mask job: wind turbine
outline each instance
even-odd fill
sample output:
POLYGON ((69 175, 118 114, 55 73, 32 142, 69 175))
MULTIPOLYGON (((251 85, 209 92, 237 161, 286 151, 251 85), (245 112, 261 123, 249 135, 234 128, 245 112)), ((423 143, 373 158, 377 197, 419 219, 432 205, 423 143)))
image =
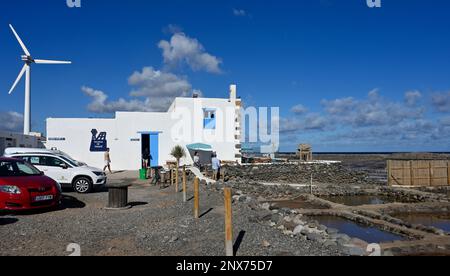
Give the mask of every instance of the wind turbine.
POLYGON ((10 95, 12 93, 25 73, 25 91, 24 124, 24 134, 29 136, 31 129, 31 64, 35 63, 38 64, 71 64, 71 61, 61 61, 49 60, 33 59, 30 53, 21 39, 11 24, 9 26, 24 52, 25 55, 21 56, 22 60, 25 64, 19 74, 9 92, 10 95))

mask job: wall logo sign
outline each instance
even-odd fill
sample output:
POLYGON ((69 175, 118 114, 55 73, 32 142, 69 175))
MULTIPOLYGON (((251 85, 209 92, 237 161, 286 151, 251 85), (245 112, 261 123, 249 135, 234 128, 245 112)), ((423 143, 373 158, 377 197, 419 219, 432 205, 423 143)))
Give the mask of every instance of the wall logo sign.
POLYGON ((100 132, 98 135, 98 131, 96 129, 92 129, 91 133, 92 135, 90 150, 92 152, 106 152, 108 147, 107 142, 107 133, 105 132, 100 132))

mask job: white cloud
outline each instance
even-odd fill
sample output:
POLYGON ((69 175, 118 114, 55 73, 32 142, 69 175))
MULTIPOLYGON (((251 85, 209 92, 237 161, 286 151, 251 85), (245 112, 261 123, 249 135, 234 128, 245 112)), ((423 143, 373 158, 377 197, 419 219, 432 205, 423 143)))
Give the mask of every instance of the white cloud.
POLYGON ((280 132, 284 134, 289 133, 293 133, 305 131, 321 131, 326 129, 329 125, 328 119, 320 114, 316 113, 311 113, 304 118, 298 119, 300 118, 280 118, 280 132))
POLYGON ((440 112, 445 113, 450 112, 450 92, 446 92, 448 93, 436 93, 433 95, 432 96, 432 104, 437 111, 440 112))
POLYGON ((322 105, 325 106, 326 110, 329 114, 337 115, 342 114, 346 114, 350 112, 356 107, 357 103, 354 98, 350 97, 346 98, 337 99, 330 101, 326 100, 322 100, 322 105))
POLYGON ((242 17, 247 16, 247 12, 245 10, 241 9, 233 9, 233 14, 236 16, 240 16, 242 17))
POLYGON ((156 70, 152 67, 145 67, 140 71, 136 71, 129 77, 128 82, 131 86, 134 86, 138 88, 131 92, 131 96, 140 97, 172 97, 181 96, 185 95, 192 89, 190 83, 186 80, 181 78, 174 74, 160 71, 156 70))
POLYGON ((445 118, 441 118, 439 121, 442 126, 446 127, 450 127, 450 117, 443 117, 445 118))
POLYGON ((308 112, 308 109, 304 106, 302 104, 298 104, 300 105, 297 105, 291 108, 291 112, 292 112, 299 115, 304 114, 308 112))
POLYGON ((169 25, 164 28, 163 27, 163 32, 167 34, 172 34, 181 33, 183 32, 183 28, 177 25, 173 24, 169 24, 169 25))
POLYGON ((309 114, 304 121, 304 127, 303 125, 304 130, 324 130, 328 125, 329 124, 328 119, 320 114, 312 113, 314 114, 309 114))
POLYGON ((176 66, 185 63, 194 71, 204 71, 217 74, 222 72, 220 67, 222 62, 221 59, 206 52, 206 51, 202 44, 196 39, 191 38, 182 33, 176 33, 171 37, 170 41, 163 40, 159 42, 158 46, 163 52, 164 63, 169 66, 176 66))
MULTIPOLYGON (((88 96, 92 98, 92 102, 88 106, 88 110, 95 113, 113 113, 117 111, 130 111, 149 112, 154 111, 158 112, 162 111, 166 111, 176 97, 184 97, 192 95, 193 92, 191 84, 185 79, 179 77, 171 73, 162 72, 151 67, 145 67, 140 71, 134 72, 128 79, 129 84, 134 87, 129 96, 135 98, 143 98, 142 100, 134 99, 128 100, 121 98, 116 101, 108 101, 108 95, 102 91, 91 88, 86 86, 82 87, 82 91, 88 96)), ((201 90, 195 90, 195 93, 202 95, 201 90)))
POLYGON ((0 112, 0 123, 1 121, 0 127, 0 131, 4 131, 17 132, 21 131, 23 127, 23 122, 24 118, 22 114, 15 112, 10 112, 12 111, 8 112, 0 112))
POLYGON ((421 95, 420 91, 414 90, 416 91, 409 91, 405 93, 405 101, 406 105, 410 106, 414 106, 417 105, 418 101, 422 98, 422 93, 421 95))
MULTIPOLYGON (((391 101, 381 96, 380 92, 376 89, 369 92, 365 98, 361 99, 347 97, 329 100, 322 100, 323 111, 316 113, 307 113, 302 117, 281 118, 281 132, 285 135, 297 135, 297 139, 310 139, 316 135, 321 135, 314 138, 317 144, 321 142, 327 143, 352 145, 354 143, 365 143, 369 145, 392 144, 405 142, 412 143, 416 142, 423 144, 440 141, 450 133, 450 118, 441 118, 437 120, 432 120, 427 116, 425 106, 419 102, 422 95, 413 91, 405 93, 405 101, 391 101)), ((301 111, 307 108, 302 106, 301 111)))
MULTIPOLYGON (((157 70, 150 66, 134 72, 128 79, 128 82, 133 88, 129 95, 132 99, 127 99, 121 98, 117 100, 113 101, 108 100, 108 95, 103 91, 84 86, 82 90, 86 95, 92 98, 92 102, 88 106, 89 111, 97 113, 113 113, 117 111, 140 111, 144 112, 157 111, 166 111, 176 97, 185 97, 194 94, 202 96, 201 90, 193 90, 191 85, 187 79, 167 71, 157 70)), ((189 37, 181 32, 181 28, 175 25, 170 25, 165 28, 165 32, 173 34, 170 41, 161 40, 158 45, 163 51, 164 62, 169 70, 171 66, 175 66, 185 63, 195 71, 206 71, 212 73, 221 73, 220 65, 222 60, 207 53, 198 40, 189 37)))
POLYGON ((400 123, 406 120, 415 119, 419 119, 423 117, 425 110, 423 107, 411 106, 400 103, 389 101, 380 96, 378 90, 373 90, 368 93, 367 99, 362 100, 358 100, 350 97, 332 100, 323 100, 322 103, 330 117, 330 122, 339 124, 344 123, 356 127, 380 126, 387 125, 392 125, 400 123))
POLYGON ((82 91, 88 96, 92 98, 92 102, 88 106, 88 111, 95 113, 114 113, 118 111, 140 111, 144 112, 147 111, 151 111, 150 105, 147 101, 143 101, 135 100, 128 101, 122 98, 116 101, 108 101, 108 95, 100 90, 96 90, 90 87, 82 86, 82 91))

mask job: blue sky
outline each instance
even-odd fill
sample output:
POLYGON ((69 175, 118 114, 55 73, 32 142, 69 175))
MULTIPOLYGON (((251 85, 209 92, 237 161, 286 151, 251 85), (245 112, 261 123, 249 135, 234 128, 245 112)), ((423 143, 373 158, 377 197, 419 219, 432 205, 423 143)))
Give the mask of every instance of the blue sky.
POLYGON ((23 82, 10 97, 8 91, 21 68, 21 51, 7 24, 12 23, 34 57, 73 60, 73 66, 34 65, 32 69, 32 129, 45 133, 45 118, 50 117, 110 117, 114 110, 162 110, 174 96, 187 95, 197 89, 206 97, 222 97, 227 94, 229 84, 237 82, 239 94, 249 106, 279 106, 281 111, 281 151, 295 150, 295 145, 301 142, 312 143, 316 151, 450 151, 450 29, 450 2, 439 0, 383 0, 380 9, 368 9, 365 0, 288 0, 242 1, 170 0, 164 1, 124 0, 82 0, 82 8, 69 9, 64 0, 4 0, 0 8, 0 107, 0 129, 20 131, 23 108, 23 82))

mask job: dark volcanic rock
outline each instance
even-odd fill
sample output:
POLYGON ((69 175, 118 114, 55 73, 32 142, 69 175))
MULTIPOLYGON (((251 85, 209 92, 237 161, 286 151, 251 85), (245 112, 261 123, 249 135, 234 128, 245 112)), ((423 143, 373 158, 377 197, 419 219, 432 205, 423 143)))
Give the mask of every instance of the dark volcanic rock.
POLYGON ((281 165, 267 165, 259 167, 251 166, 242 166, 228 167, 227 172, 228 178, 233 181, 243 177, 249 180, 267 182, 296 183, 294 184, 310 183, 312 174, 315 183, 330 183, 355 184, 375 184, 369 179, 367 174, 363 172, 358 172, 352 171, 345 167, 339 164, 283 164, 281 165))

